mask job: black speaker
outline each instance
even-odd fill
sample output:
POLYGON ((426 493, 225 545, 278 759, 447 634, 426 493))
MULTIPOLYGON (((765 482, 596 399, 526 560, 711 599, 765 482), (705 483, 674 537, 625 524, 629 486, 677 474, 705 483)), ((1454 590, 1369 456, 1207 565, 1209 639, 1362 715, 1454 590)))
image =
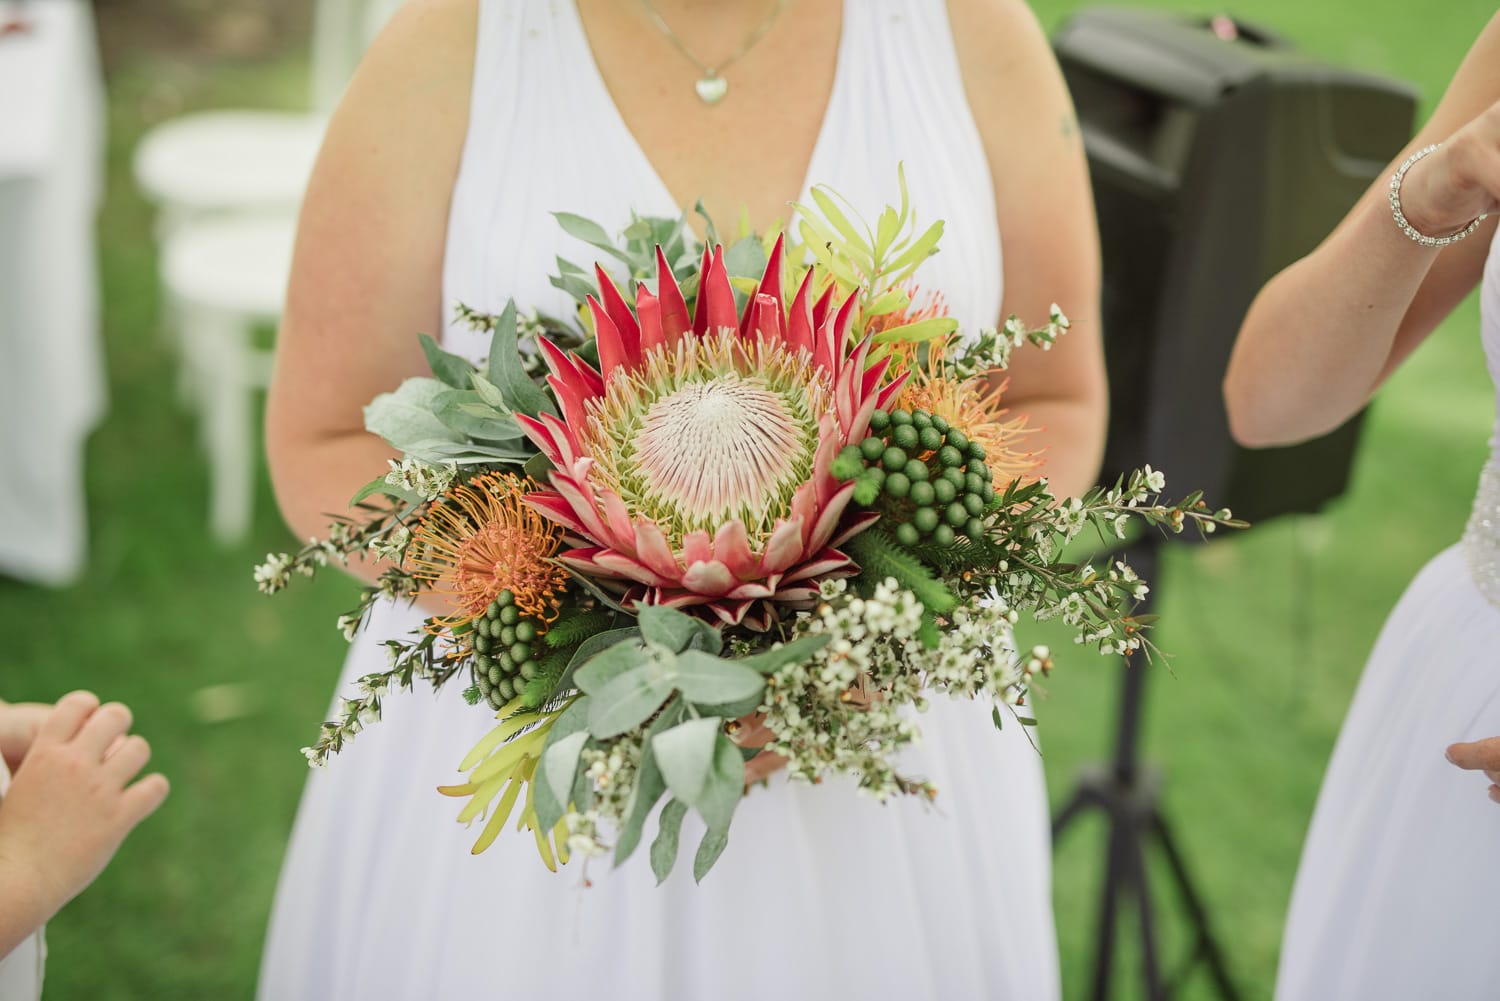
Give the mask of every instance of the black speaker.
POLYGON ((1095 8, 1080 12, 1056 33, 1055 50, 1076 104, 1093 180, 1103 251, 1103 325, 1112 401, 1103 480, 1148 463, 1166 472, 1177 493, 1202 488, 1210 502, 1256 522, 1288 512, 1315 511, 1346 488, 1363 414, 1325 437, 1292 447, 1253 451, 1236 447, 1230 436, 1220 387, 1236 333, 1255 294, 1271 276, 1316 246, 1411 137, 1416 96, 1405 84, 1320 63, 1268 32, 1225 18, 1189 18, 1139 9, 1095 8))

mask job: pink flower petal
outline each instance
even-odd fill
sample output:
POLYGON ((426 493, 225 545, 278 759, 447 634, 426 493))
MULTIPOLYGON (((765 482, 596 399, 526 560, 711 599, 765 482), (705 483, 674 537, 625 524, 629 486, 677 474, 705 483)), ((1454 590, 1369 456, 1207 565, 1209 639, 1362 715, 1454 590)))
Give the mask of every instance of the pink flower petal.
POLYGON ((616 538, 628 542, 630 551, 634 554, 634 542, 636 538, 636 528, 628 508, 621 497, 614 490, 600 489, 597 494, 610 528, 616 538))
POLYGON ((740 327, 742 335, 753 338, 757 328, 749 322, 756 318, 760 323, 765 321, 754 316, 762 295, 768 298, 775 306, 777 330, 785 330, 784 302, 782 284, 782 275, 784 268, 784 247, 785 237, 784 233, 779 235, 769 256, 767 265, 755 294, 750 298, 740 327))
POLYGON ((635 541, 637 557, 655 572, 664 578, 679 579, 683 571, 664 535, 655 523, 645 518, 637 518, 635 522, 635 541))
POLYGON ((537 491, 527 495, 523 501, 545 517, 561 525, 568 531, 581 536, 586 534, 585 528, 573 514, 573 509, 561 495, 551 491, 537 491))
POLYGON ((597 263, 595 269, 604 307, 621 336, 627 355, 632 360, 632 368, 640 363, 640 330, 636 320, 620 290, 611 277, 597 263))
POLYGON ((742 335, 753 341, 758 338, 769 344, 783 341, 782 310, 780 304, 767 295, 758 295, 747 304, 745 321, 742 330, 742 335))
POLYGON ((872 526, 879 521, 881 515, 877 512, 867 512, 846 518, 841 524, 836 533, 827 543, 831 548, 839 548, 847 541, 856 535, 872 526))
POLYGON ((605 549, 592 555, 592 562, 603 572, 653 587, 662 587, 670 585, 675 582, 656 574, 648 567, 616 550, 605 549))
POLYGON ((809 269, 799 287, 789 312, 786 339, 789 347, 795 350, 805 350, 811 353, 813 346, 813 332, 815 327, 811 306, 811 293, 814 271, 809 269))
POLYGON ((783 578, 784 583, 793 583, 821 577, 840 571, 854 568, 853 560, 843 553, 826 547, 818 553, 813 559, 799 566, 783 578))
POLYGON ((802 543, 803 527, 802 519, 796 517, 779 521, 767 542, 761 558, 761 571, 763 575, 780 574, 796 563, 803 555, 805 551, 802 543))
POLYGON ((660 246, 656 247, 658 284, 657 296, 661 303, 662 311, 662 326, 667 343, 674 343, 683 333, 692 328, 692 320, 689 316, 684 297, 660 246))
POLYGON ((758 567, 758 562, 749 545, 747 534, 744 524, 738 520, 727 522, 720 528, 713 541, 713 558, 729 567, 740 580, 752 579, 758 567))
POLYGON ((718 597, 726 595, 739 584, 733 573, 723 564, 717 561, 704 561, 689 564, 681 579, 681 585, 684 589, 707 596, 718 597))
POLYGON ((694 531, 685 536, 679 558, 680 562, 685 566, 695 562, 705 562, 715 559, 712 538, 708 533, 703 531, 694 531))
POLYGON ((855 487, 855 483, 851 482, 846 484, 832 496, 820 513, 818 519, 806 539, 806 552, 816 552, 827 546, 837 528, 842 515, 852 497, 855 487))
POLYGON ((667 339, 662 326, 661 307, 660 300, 650 292, 644 283, 637 287, 636 307, 641 333, 641 354, 643 358, 652 350, 666 343, 667 339))
POLYGON ((605 310, 593 296, 588 296, 587 304, 593 318, 595 337, 599 354, 601 375, 607 384, 616 370, 622 368, 629 372, 633 366, 632 356, 626 346, 623 336, 605 310))

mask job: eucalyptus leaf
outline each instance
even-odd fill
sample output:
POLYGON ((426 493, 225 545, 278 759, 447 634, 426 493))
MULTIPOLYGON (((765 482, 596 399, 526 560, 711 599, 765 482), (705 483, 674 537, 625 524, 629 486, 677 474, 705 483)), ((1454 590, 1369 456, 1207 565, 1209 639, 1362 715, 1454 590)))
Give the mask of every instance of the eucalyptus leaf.
POLYGON ((669 876, 677 857, 681 826, 687 811, 687 806, 674 798, 665 805, 659 819, 659 832, 650 849, 650 858, 653 872, 656 876, 658 885, 664 882, 669 876))
POLYGON ((539 452, 526 461, 523 467, 523 472, 529 477, 539 483, 544 484, 548 482, 548 474, 555 468, 550 459, 544 454, 539 452))
POLYGON ((710 830, 727 832, 735 810, 743 795, 745 778, 744 759, 738 746, 721 731, 715 744, 712 762, 702 795, 695 807, 703 817, 710 830))
POLYGON ((758 670, 734 660, 726 660, 698 651, 689 650, 678 655, 675 670, 674 684, 686 700, 695 704, 711 704, 736 702, 754 697, 758 705, 765 686, 765 679, 758 670))
POLYGON ((588 638, 580 645, 573 658, 573 684, 585 692, 597 692, 621 674, 645 664, 649 655, 641 644, 639 631, 631 626, 600 633, 588 638))
POLYGON ((677 799, 700 809, 715 762, 718 737, 722 734, 723 719, 715 717, 700 717, 678 725, 653 736, 651 743, 657 764, 668 787, 677 799))
POLYGON ((405 380, 395 391, 379 395, 364 408, 365 426, 367 430, 381 437, 398 450, 410 454, 412 445, 440 441, 459 443, 463 441, 462 434, 444 425, 435 414, 435 402, 449 387, 434 378, 419 377, 405 380))
POLYGON ((695 881, 701 883, 726 848, 728 840, 728 831, 708 830, 701 841, 695 857, 694 868, 695 881))
POLYGON ((513 412, 536 418, 543 413, 558 413, 551 399, 526 373, 518 350, 515 300, 510 300, 496 321, 487 366, 487 378, 502 394, 506 406, 513 412))
POLYGON ((599 224, 576 214, 564 212, 553 212, 554 216, 566 233, 594 247, 627 264, 629 263, 628 256, 619 249, 609 235, 599 224))
MULTIPOLYGON (((577 699, 558 715, 550 728, 538 756, 544 758, 554 746, 578 734, 582 734, 587 739, 587 724, 590 708, 590 700, 586 695, 577 699)), ((544 830, 550 830, 558 821, 566 810, 566 803, 553 792, 551 783, 542 780, 539 762, 538 773, 532 777, 532 806, 537 815, 539 826, 544 830)), ((562 791, 564 798, 569 790, 565 786, 562 791)))
POLYGON ((724 257, 725 270, 731 278, 739 277, 759 279, 764 273, 767 263, 765 250, 760 240, 753 236, 747 236, 726 249, 724 257))
POLYGON ((654 674, 649 664, 626 671, 614 678, 594 693, 589 718, 589 729, 596 738, 604 740, 635 728, 650 718, 672 693, 673 685, 670 675, 654 674))
POLYGON ((680 700, 673 700, 662 712, 647 730, 635 786, 632 791, 625 818, 616 838, 613 864, 618 867, 634 852, 641 838, 645 821, 656 804, 666 792, 666 783, 657 764, 651 742, 655 735, 676 725, 681 719, 683 706, 680 700))
POLYGON ((473 390, 450 390, 434 398, 435 415, 447 427, 479 442, 493 442, 514 441, 525 436, 510 414, 484 402, 478 392, 473 390))
POLYGON ((580 730, 551 743, 541 755, 534 780, 537 786, 533 794, 539 825, 544 829, 551 829, 566 811, 566 805, 572 798, 572 791, 581 753, 589 737, 588 731, 580 730), (557 808, 557 816, 551 816, 551 809, 545 817, 541 809, 540 793, 546 788, 550 801, 547 806, 557 808))
POLYGON ((419 341, 434 376, 449 386, 458 389, 467 389, 470 384, 470 373, 474 371, 473 365, 466 359, 443 350, 431 336, 424 333, 419 335, 419 341))
POLYGON ((388 482, 384 473, 362 487, 349 502, 348 506, 353 507, 375 494, 381 494, 401 500, 406 503, 414 505, 420 503, 423 499, 419 494, 388 482))
POLYGON ((638 618, 641 634, 646 640, 660 644, 677 653, 692 648, 716 653, 722 649, 722 638, 718 630, 702 620, 671 607, 660 605, 646 605, 639 609, 638 618))
POLYGON ((778 647, 749 657, 739 659, 736 663, 749 667, 763 674, 771 674, 788 664, 805 660, 829 642, 831 638, 828 634, 814 634, 800 637, 778 647))
POLYGON ((501 444, 487 444, 438 438, 429 438, 405 444, 401 449, 405 454, 431 464, 451 463, 462 466, 467 465, 498 463, 519 465, 528 460, 533 453, 531 449, 501 444))

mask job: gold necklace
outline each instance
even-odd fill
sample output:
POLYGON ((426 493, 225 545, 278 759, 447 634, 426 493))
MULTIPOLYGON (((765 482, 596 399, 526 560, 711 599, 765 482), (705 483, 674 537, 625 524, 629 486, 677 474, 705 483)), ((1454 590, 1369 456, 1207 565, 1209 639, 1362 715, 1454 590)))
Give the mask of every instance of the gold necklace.
POLYGON ((658 29, 679 52, 699 69, 701 76, 695 83, 695 92, 702 102, 711 107, 723 100, 728 91, 728 83, 722 75, 723 71, 747 53, 765 36, 777 18, 787 5, 788 0, 778 0, 770 12, 730 55, 715 65, 707 64, 691 51, 667 23, 650 0, 641 0, 642 7, 658 29))

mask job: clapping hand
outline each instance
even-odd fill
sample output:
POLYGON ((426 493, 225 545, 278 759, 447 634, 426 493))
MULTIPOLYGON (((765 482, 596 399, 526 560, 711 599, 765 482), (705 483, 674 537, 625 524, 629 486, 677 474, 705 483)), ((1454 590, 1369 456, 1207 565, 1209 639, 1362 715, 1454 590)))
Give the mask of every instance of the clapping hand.
POLYGON ((1500 736, 1482 740, 1464 743, 1455 743, 1447 749, 1447 757, 1454 764, 1463 769, 1481 771, 1487 776, 1491 783, 1488 790, 1490 798, 1500 804, 1500 736))
POLYGON ((1496 103, 1455 133, 1434 152, 1411 168, 1403 182, 1400 195, 1403 212, 1410 224, 1423 234, 1440 237, 1461 231, 1479 216, 1500 212, 1500 103, 1496 103))

